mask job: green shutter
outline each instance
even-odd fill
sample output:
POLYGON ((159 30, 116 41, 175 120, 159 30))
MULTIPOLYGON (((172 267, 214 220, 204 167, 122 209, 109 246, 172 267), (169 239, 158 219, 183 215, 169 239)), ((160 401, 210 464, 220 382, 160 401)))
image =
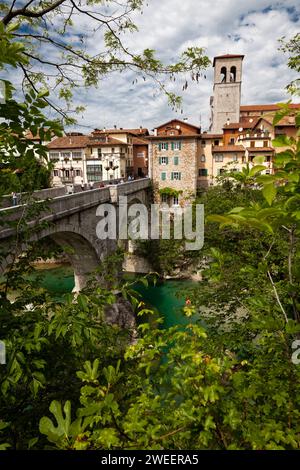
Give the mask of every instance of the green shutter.
POLYGON ((165 146, 166 144, 166 150, 168 150, 168 145, 170 144, 166 143, 165 146))
MULTIPOLYGON (((163 164, 162 163, 162 159, 163 158, 159 157, 159 165, 163 164)), ((161 144, 160 143, 160 145, 161 145, 161 144)))
POLYGON ((179 172, 179 180, 181 180, 181 172, 179 172))
POLYGON ((171 180, 175 179, 173 177, 173 172, 171 172, 171 180))
POLYGON ((159 143, 158 146, 159 147, 159 151, 161 151, 162 147, 161 143, 159 143))
POLYGON ((172 142, 171 145, 171 149, 174 150, 174 142, 172 142))
POLYGON ((174 159, 174 165, 178 165, 179 164, 179 160, 178 156, 175 156, 174 159))
POLYGON ((167 173, 163 172, 161 174, 161 180, 164 181, 166 180, 166 174, 167 173))
POLYGON ((181 142, 179 142, 179 150, 181 150, 181 142))
POLYGON ((168 157, 166 157, 166 163, 168 166, 168 157))

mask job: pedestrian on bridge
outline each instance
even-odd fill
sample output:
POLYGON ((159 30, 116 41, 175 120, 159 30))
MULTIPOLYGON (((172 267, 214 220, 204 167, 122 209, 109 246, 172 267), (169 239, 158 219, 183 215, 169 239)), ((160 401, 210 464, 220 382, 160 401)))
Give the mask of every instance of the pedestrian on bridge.
POLYGON ((18 202, 17 194, 14 192, 11 193, 12 198, 12 202, 13 206, 17 206, 18 202))

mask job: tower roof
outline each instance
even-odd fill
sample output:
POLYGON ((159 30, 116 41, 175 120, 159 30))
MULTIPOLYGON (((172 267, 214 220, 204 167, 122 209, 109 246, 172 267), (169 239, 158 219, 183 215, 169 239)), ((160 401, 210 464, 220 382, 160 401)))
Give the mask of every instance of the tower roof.
POLYGON ((242 58, 243 61, 244 55, 234 54, 224 54, 226 55, 222 55, 214 57, 213 64, 214 67, 215 65, 216 58, 217 59, 229 59, 238 58, 242 58))

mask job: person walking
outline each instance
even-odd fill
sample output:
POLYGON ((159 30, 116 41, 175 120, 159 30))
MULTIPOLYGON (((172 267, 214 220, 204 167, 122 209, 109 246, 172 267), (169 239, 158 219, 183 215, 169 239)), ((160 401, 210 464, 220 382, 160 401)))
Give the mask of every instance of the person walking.
POLYGON ((16 192, 13 192, 11 193, 13 206, 17 206, 18 200, 17 201, 17 196, 16 192))

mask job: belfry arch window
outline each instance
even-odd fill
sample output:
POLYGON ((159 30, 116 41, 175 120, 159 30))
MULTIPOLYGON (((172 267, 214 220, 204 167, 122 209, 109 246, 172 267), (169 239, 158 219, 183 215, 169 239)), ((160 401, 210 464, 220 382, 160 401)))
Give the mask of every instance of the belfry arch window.
POLYGON ((227 71, 226 67, 222 67, 221 70, 220 74, 221 82, 221 83, 225 83, 227 80, 227 71))
POLYGON ((234 66, 232 66, 230 70, 230 82, 236 82, 236 67, 234 66))

